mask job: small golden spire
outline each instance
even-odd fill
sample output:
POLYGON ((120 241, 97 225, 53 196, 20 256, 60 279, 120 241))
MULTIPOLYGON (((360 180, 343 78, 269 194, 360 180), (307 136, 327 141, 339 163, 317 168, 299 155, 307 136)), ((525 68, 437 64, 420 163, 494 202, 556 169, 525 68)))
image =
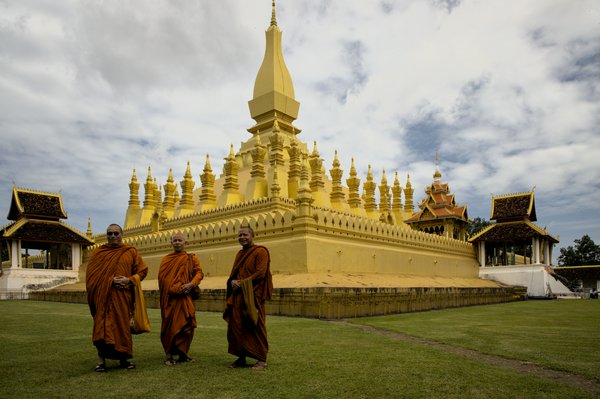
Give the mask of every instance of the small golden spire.
POLYGON ((184 173, 184 178, 191 178, 192 176, 190 167, 190 163, 191 162, 187 161, 187 165, 185 175, 184 173))
POLYGON ((207 170, 209 171, 213 170, 211 168, 209 154, 206 154, 206 157, 204 169, 206 172, 207 170))
POLYGON ((147 183, 151 184, 152 183, 151 168, 152 167, 148 166, 148 174, 146 182, 147 183))
POLYGON ((335 167, 339 167, 341 164, 338 157, 338 152, 336 149, 334 152, 334 157, 333 166, 335 167))
POLYGON ((272 16, 270 25, 273 26, 277 26, 276 15, 275 4, 275 0, 272 0, 272 16))
POLYGON ((318 156, 319 154, 317 148, 317 144, 316 139, 313 143, 313 149, 312 156, 318 156))

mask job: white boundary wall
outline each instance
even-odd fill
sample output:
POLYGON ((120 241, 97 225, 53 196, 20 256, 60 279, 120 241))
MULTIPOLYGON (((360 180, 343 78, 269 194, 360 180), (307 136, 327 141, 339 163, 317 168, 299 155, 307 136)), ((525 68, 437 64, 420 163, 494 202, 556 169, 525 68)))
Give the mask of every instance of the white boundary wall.
POLYGON ((79 272, 74 270, 39 269, 27 268, 8 268, 3 270, 3 274, 0 278, 0 299, 27 299, 30 291, 44 290, 56 287, 65 284, 71 284, 79 281, 79 272))
POLYGON ((539 297, 570 296, 574 293, 561 282, 548 273, 546 265, 531 265, 529 266, 508 266, 486 267, 480 268, 479 274, 480 278, 497 281, 503 284, 512 285, 518 285, 527 287, 527 294, 531 297, 539 297))

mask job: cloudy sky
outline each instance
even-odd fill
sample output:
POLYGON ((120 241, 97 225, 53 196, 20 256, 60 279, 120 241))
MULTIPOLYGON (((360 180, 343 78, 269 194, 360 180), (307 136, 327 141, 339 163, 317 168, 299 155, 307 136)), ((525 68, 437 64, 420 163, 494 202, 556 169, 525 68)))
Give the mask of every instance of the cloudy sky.
MULTIPOLYGON (((283 53, 301 106, 296 124, 305 143, 315 140, 329 170, 336 149, 347 174, 352 156, 362 178, 371 163, 377 183, 384 168, 390 181, 397 170, 403 186, 409 172, 417 203, 422 199, 424 186, 431 183, 437 149, 440 168, 460 204, 468 204, 469 217, 490 217, 491 196, 535 189, 538 224, 560 238, 558 249, 587 233, 600 244, 600 38, 600 3, 595 0, 451 0, 357 1, 278 0, 276 17, 283 34, 283 53)), ((7 215, 13 186, 61 193, 70 225, 85 232, 89 215, 95 234, 112 222, 123 222, 129 194, 128 185, 134 167, 143 183, 148 165, 159 182, 164 184, 170 167, 179 181, 189 160, 197 188, 207 152, 217 174, 232 142, 237 149, 254 123, 248 110, 256 74, 262 61, 271 8, 271 0, 149 0, 145 1, 87 0, 0 0, 0 213, 7 215)))

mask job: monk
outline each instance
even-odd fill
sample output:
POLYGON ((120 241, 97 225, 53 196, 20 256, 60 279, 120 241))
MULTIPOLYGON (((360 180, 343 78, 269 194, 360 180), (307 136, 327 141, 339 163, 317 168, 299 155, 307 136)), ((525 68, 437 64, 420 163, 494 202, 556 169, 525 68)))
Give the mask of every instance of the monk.
POLYGON ((97 349, 98 361, 94 371, 101 372, 106 371, 106 359, 115 359, 120 361, 120 368, 134 369, 136 365, 128 360, 132 357, 132 338, 130 328, 130 322, 133 309, 133 281, 131 277, 137 273, 140 281, 146 277, 148 268, 135 248, 122 243, 123 238, 121 226, 112 223, 107 229, 107 243, 94 250, 88 263, 86 275, 86 284, 88 303, 93 319, 93 329, 92 340, 97 349))
POLYGON ((161 315, 162 319, 161 330, 161 340, 166 356, 165 364, 171 366, 179 362, 186 362, 194 360, 188 354, 197 324, 195 314, 195 306, 191 295, 193 288, 198 286, 203 278, 203 274, 198 257, 194 254, 189 254, 184 250, 186 242, 182 233, 177 233, 172 236, 172 244, 174 251, 163 258, 161 262, 158 277, 159 283, 161 315), (173 359, 176 354, 179 360, 173 359))
POLYGON ((228 352, 238 357, 229 367, 233 368, 246 367, 246 356, 258 360, 252 367, 256 369, 264 369, 267 365, 267 358, 268 348, 266 324, 265 301, 271 299, 273 289, 272 278, 270 270, 270 257, 268 248, 254 244, 254 231, 249 227, 241 227, 238 233, 238 241, 242 248, 237 254, 229 277, 227 281, 226 309, 223 316, 228 324, 227 336, 228 340, 228 352))

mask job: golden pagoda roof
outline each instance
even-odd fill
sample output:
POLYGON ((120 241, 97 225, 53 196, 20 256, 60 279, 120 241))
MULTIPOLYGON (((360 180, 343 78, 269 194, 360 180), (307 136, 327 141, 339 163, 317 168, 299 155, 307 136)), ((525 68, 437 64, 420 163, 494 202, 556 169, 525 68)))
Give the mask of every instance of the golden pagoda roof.
POLYGON ((448 183, 443 183, 439 181, 441 174, 438 166, 434 174, 434 182, 430 185, 426 187, 425 192, 427 195, 419 205, 420 211, 413 214, 409 219, 405 220, 405 223, 414 223, 425 220, 442 219, 449 219, 447 218, 457 219, 468 222, 467 205, 457 206, 454 194, 450 194, 450 189, 448 183))
POLYGON ((468 221, 467 210, 467 206, 449 207, 450 206, 437 207, 427 204, 422 210, 415 213, 408 219, 404 223, 412 223, 425 220, 432 219, 446 219, 450 218, 455 219, 459 219, 464 221, 468 221))

